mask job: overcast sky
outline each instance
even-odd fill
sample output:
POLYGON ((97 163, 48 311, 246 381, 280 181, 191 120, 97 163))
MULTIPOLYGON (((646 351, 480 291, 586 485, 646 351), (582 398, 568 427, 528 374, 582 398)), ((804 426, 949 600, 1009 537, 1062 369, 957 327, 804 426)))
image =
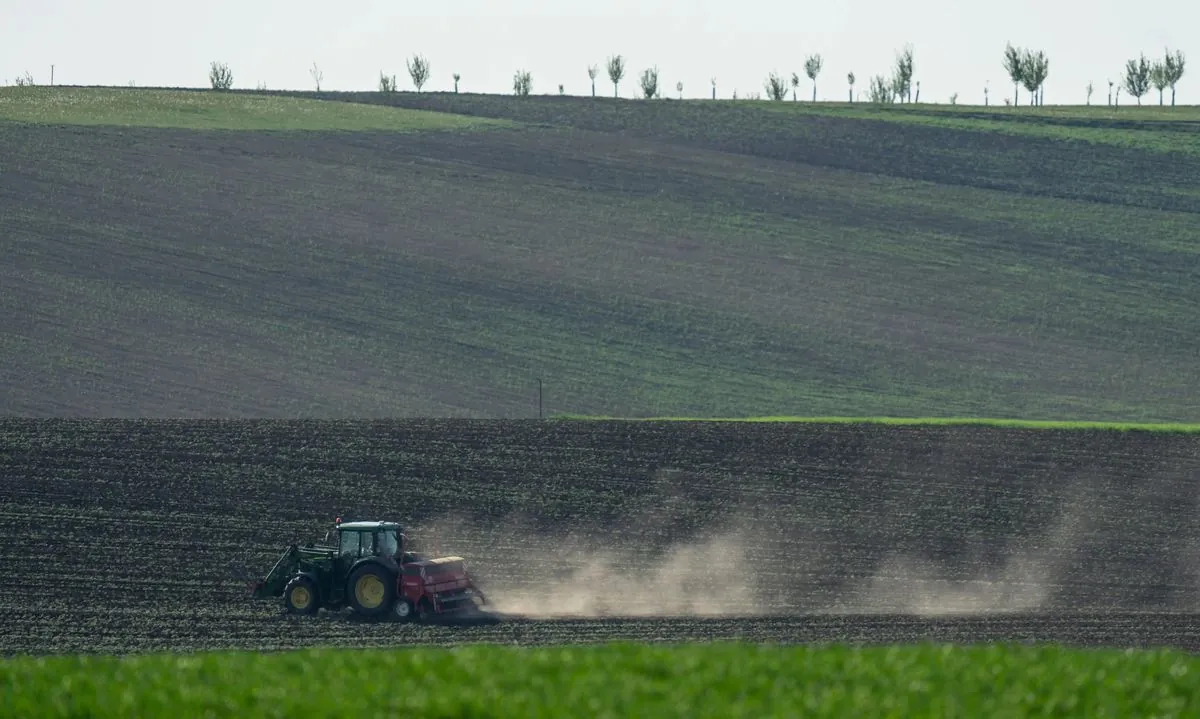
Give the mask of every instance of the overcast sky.
MULTIPOLYGON (((1088 80, 1095 82, 1094 102, 1105 103, 1108 78, 1117 79, 1125 61, 1141 52, 1160 57, 1166 47, 1183 50, 1191 65, 1179 86, 1179 103, 1200 103, 1200 3, 1181 0, 1058 2, 1051 0, 1012 0, 988 4, 942 0, 856 0, 839 3, 693 0, 618 0, 583 2, 540 0, 426 2, 371 0, 320 3, 309 0, 211 0, 203 3, 163 0, 0 0, 0 76, 9 82, 28 71, 39 85, 48 82, 52 63, 57 84, 206 86, 210 60, 229 63, 236 87, 312 88, 309 70, 315 61, 324 73, 323 89, 376 89, 380 70, 396 73, 401 89, 411 88, 404 59, 419 51, 432 62, 428 90, 450 90, 453 72, 462 73, 461 91, 509 93, 515 69, 531 71, 534 93, 555 92, 561 82, 568 94, 589 94, 588 64, 601 65, 596 93, 613 94, 602 67, 609 54, 623 53, 629 65, 621 96, 634 95, 640 70, 657 64, 662 84, 675 96, 675 82, 683 81, 685 96, 709 96, 716 76, 718 97, 761 91, 769 71, 802 74, 805 56, 820 52, 826 64, 818 80, 818 98, 845 99, 847 72, 854 70, 864 91, 869 76, 888 72, 897 50, 911 42, 923 101, 945 102, 957 91, 960 103, 982 102, 984 84, 990 84, 994 103, 1013 91, 1000 63, 1006 42, 1047 51, 1051 62, 1045 93, 1046 103, 1083 103, 1088 80)), ((812 93, 805 77, 801 97, 812 93)))

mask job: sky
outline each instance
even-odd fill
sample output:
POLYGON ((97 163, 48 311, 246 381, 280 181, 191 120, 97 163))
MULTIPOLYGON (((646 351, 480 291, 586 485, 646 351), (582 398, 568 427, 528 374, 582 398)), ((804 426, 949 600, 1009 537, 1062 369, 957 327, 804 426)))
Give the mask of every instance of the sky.
POLYGON ((921 102, 946 102, 956 92, 960 104, 982 103, 986 85, 995 104, 1012 95, 1012 84, 1001 66, 1005 43, 1047 52, 1051 67, 1045 86, 1045 103, 1083 104, 1089 80, 1095 86, 1092 103, 1105 103, 1108 79, 1118 80, 1126 59, 1181 49, 1191 63, 1177 89, 1180 104, 1200 104, 1200 3, 1185 0, 1097 1, 1021 0, 985 4, 947 0, 849 0, 839 3, 792 3, 762 0, 617 0, 582 2, 543 0, 416 2, 409 0, 347 0, 340 4, 305 0, 210 0, 203 3, 154 0, 0 0, 0 78, 10 84, 28 72, 37 84, 48 84, 53 63, 55 84, 206 87, 211 61, 228 63, 236 88, 313 89, 313 63, 323 72, 322 90, 375 90, 381 71, 396 75, 401 90, 413 88, 404 63, 416 52, 429 59, 432 75, 425 90, 450 90, 453 73, 461 73, 461 92, 512 93, 512 75, 519 69, 530 71, 535 93, 590 94, 587 66, 598 65, 597 94, 614 94, 603 68, 607 56, 623 54, 628 64, 620 95, 634 97, 642 69, 657 66, 664 94, 677 96, 676 83, 683 82, 683 97, 710 97, 715 76, 718 97, 762 93, 768 73, 801 74, 801 99, 811 98, 812 88, 802 69, 807 55, 821 53, 825 65, 817 80, 817 99, 847 100, 847 72, 855 72, 864 95, 870 75, 889 74, 897 52, 911 43, 921 102))

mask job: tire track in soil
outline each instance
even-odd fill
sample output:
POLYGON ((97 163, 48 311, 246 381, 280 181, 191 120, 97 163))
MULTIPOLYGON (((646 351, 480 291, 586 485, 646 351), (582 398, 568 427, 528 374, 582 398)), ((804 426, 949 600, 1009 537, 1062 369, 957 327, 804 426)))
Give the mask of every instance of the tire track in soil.
POLYGON ((216 648, 280 648, 317 645, 384 646, 484 641, 523 644, 616 640, 675 641, 734 639, 783 642, 1052 641, 1088 645, 1200 647, 1200 533, 1196 478, 1200 476, 1200 438, 1192 435, 963 428, 742 424, 419 420, 388 422, 169 422, 0 420, 0 520, 15 531, 0 533, 1 610, 6 618, 0 653, 114 652, 216 648), (246 582, 266 571, 288 542, 321 533, 335 515, 401 518, 421 550, 466 555, 485 590, 502 605, 531 605, 578 617, 510 619, 495 625, 445 627, 366 623, 341 615, 282 617, 278 601, 248 601, 246 582))

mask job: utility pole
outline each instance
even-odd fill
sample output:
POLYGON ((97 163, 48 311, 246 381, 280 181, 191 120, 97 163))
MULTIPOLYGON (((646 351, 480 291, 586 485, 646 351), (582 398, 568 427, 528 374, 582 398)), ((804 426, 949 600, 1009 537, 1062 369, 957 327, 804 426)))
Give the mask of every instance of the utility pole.
POLYGON ((50 81, 50 85, 53 86, 54 84, 54 72, 55 66, 53 63, 51 66, 50 81))

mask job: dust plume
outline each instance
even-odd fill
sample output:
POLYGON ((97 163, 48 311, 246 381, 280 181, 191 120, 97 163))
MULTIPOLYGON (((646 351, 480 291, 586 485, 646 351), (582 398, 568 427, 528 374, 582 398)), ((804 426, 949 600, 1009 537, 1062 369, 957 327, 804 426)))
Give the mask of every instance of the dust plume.
POLYGON ((752 534, 750 524, 735 521, 723 523, 721 529, 653 550, 638 541, 637 534, 623 540, 621 531, 553 536, 538 533, 517 518, 483 530, 456 519, 438 521, 420 530, 430 537, 430 551, 450 549, 440 546, 440 538, 453 539, 456 553, 471 555, 470 566, 495 611, 531 617, 746 616, 764 613, 754 595, 758 581, 748 557, 752 534))
POLYGON ((933 561, 912 555, 889 555, 858 591, 859 598, 850 603, 849 610, 864 613, 895 613, 929 616, 956 614, 990 614, 1038 611, 1053 602, 1055 589, 1061 585, 1065 573, 1082 546, 1083 537, 1097 521, 1099 509, 1088 485, 1077 485, 1063 503, 1063 510, 1042 535, 1022 538, 998 568, 988 569, 985 562, 972 562, 965 571, 950 571, 933 561))

